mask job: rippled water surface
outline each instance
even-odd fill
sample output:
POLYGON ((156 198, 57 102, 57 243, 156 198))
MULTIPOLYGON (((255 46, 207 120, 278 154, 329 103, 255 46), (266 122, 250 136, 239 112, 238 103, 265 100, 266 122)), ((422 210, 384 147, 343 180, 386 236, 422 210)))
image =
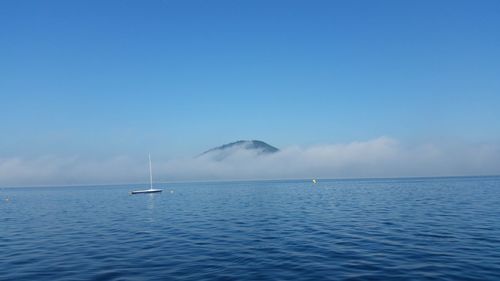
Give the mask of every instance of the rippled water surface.
POLYGON ((398 180, 342 180, 322 181, 314 185, 307 181, 184 183, 158 185, 166 190, 161 194, 129 195, 132 186, 65 187, 41 188, 0 188, 0 280, 500 280, 500 177, 479 178, 402 179, 398 180))

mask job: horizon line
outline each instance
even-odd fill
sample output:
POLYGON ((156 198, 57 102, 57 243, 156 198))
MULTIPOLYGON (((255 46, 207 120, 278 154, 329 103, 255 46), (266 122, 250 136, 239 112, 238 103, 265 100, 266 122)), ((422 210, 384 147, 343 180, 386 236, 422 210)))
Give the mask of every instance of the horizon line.
MULTIPOLYGON (((308 181, 314 179, 321 181, 331 181, 374 180, 396 180, 400 179, 405 180, 434 179, 457 178, 489 178, 500 177, 500 174, 494 175, 488 174, 490 175, 454 175, 432 176, 412 176, 390 177, 361 177, 327 178, 290 178, 268 179, 229 179, 207 180, 187 180, 167 181, 155 182, 158 184, 164 184, 195 183, 214 183, 221 182, 219 183, 240 182, 262 182, 285 181, 308 181)), ((147 182, 129 182, 127 183, 123 182, 121 183, 107 183, 85 184, 60 184, 24 185, 0 186, 0 191, 4 189, 21 188, 33 188, 56 187, 84 187, 130 185, 147 185, 147 182)))

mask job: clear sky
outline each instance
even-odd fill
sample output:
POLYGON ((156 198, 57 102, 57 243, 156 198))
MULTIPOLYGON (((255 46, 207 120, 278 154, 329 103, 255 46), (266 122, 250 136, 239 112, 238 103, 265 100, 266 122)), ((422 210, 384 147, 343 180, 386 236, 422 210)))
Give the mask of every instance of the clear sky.
POLYGON ((447 139, 471 142, 498 142, 500 138, 500 1, 460 1, 456 0, 408 1, 257 1, 167 1, 122 0, 118 1, 12 1, 0 1, 0 157, 30 157, 40 155, 83 155, 143 154, 149 151, 162 158, 195 155, 211 147, 241 139, 260 139, 279 147, 368 140, 385 136, 408 142, 418 142, 447 139))

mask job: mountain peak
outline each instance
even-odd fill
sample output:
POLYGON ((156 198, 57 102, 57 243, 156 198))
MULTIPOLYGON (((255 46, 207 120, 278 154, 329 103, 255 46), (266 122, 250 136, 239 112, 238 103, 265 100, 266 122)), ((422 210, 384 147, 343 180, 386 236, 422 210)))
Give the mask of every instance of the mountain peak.
POLYGON ((215 160, 220 161, 234 153, 241 150, 254 151, 259 155, 271 154, 279 151, 279 149, 264 142, 259 140, 240 140, 235 142, 230 143, 219 146, 206 151, 199 155, 199 157, 204 156, 209 156, 215 160))

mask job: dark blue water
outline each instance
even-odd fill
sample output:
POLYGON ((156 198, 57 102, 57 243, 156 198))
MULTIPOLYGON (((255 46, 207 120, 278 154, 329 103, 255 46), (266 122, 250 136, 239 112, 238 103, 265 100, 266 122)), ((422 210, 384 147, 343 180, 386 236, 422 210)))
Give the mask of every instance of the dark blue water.
POLYGON ((320 181, 317 186, 305 181, 207 183, 164 184, 167 193, 129 196, 130 186, 16 188, 0 190, 0 280, 500 280, 500 178, 450 178, 432 179, 320 181))

